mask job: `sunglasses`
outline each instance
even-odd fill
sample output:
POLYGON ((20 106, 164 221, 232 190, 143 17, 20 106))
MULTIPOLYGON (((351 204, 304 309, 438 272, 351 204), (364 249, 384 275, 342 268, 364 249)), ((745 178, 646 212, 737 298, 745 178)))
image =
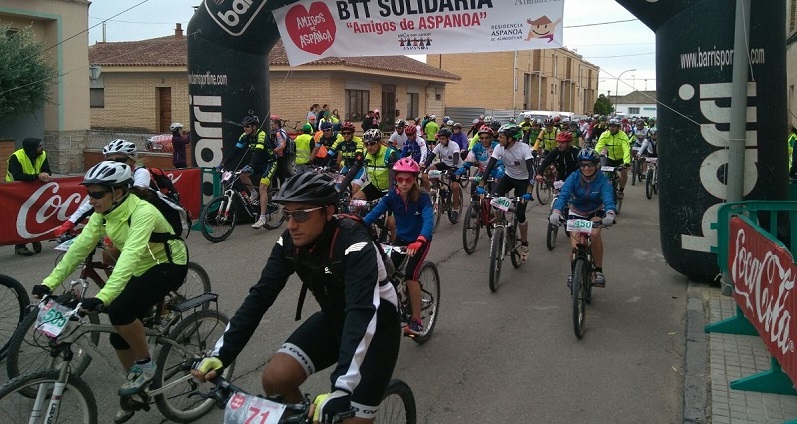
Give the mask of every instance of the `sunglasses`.
POLYGON ((410 184, 414 182, 415 180, 415 178, 411 177, 398 177, 397 175, 396 179, 397 183, 406 184, 410 184))
POLYGON ((91 198, 96 199, 101 199, 111 192, 111 190, 105 190, 101 191, 87 191, 87 195, 91 198))
POLYGON ((593 168, 597 167, 597 164, 589 162, 587 163, 581 163, 580 166, 582 168, 593 168))
POLYGON ((324 208, 324 206, 320 206, 314 208, 297 210, 291 211, 283 210, 282 214, 285 222, 287 222, 292 218, 298 223, 302 223, 308 221, 310 218, 310 212, 324 208))
POLYGON ((489 140, 493 137, 489 136, 480 136, 479 138, 483 140, 489 140))
POLYGON ((378 144, 378 142, 374 141, 371 141, 363 143, 367 146, 372 146, 378 144))
MULTIPOLYGON (((332 132, 332 129, 324 129, 323 132, 332 132)), ((346 134, 345 132, 344 134, 346 134)))
POLYGON ((109 159, 115 162, 123 163, 127 163, 127 162, 129 158, 125 157, 119 157, 121 158, 109 159))
POLYGON ((353 135, 353 132, 341 132, 342 135, 353 135))

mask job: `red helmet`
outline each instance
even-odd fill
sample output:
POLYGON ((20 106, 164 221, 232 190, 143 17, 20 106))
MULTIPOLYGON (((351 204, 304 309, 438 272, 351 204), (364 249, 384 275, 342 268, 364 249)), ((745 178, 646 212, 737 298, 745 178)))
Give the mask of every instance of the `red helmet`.
POLYGON ((478 134, 486 133, 492 136, 493 135, 494 135, 493 131, 490 127, 486 125, 482 125, 478 132, 478 134))
POLYGON ((561 132, 557 135, 556 140, 558 142, 565 142, 569 143, 572 141, 573 137, 572 133, 568 131, 564 131, 562 132, 561 132))
POLYGON ((408 125, 405 129, 404 133, 408 136, 413 135, 415 135, 417 132, 417 127, 414 125, 408 125))
POLYGON ((354 132, 355 130, 355 126, 352 122, 346 121, 341 126, 341 131, 346 131, 346 130, 354 132))
POLYGON ((621 120, 621 121, 623 124, 627 124, 629 122, 628 118, 624 117, 621 120))
POLYGON ((406 157, 398 160, 393 166, 393 171, 397 173, 402 172, 411 173, 416 175, 420 173, 420 169, 418 164, 410 157, 406 157))
POLYGON ((553 122, 555 123, 559 123, 561 121, 561 117, 559 116, 557 116, 553 118, 553 122))

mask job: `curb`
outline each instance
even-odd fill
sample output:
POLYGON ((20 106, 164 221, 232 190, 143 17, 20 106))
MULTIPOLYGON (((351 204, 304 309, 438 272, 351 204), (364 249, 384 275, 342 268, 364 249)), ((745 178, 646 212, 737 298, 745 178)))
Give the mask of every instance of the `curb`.
POLYGON ((708 362, 707 337, 704 329, 705 325, 705 316, 702 292, 699 283, 688 281, 686 317, 686 344, 684 358, 684 390, 683 423, 707 423, 708 390, 707 383, 708 362))

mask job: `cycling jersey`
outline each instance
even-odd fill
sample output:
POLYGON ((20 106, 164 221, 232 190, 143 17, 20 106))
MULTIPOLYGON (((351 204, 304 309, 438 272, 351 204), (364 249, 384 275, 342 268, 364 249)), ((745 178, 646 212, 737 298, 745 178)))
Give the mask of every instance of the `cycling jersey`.
POLYGON ((369 180, 378 190, 385 191, 390 187, 390 180, 389 176, 392 169, 393 165, 398 159, 393 150, 388 150, 386 146, 380 145, 379 151, 374 155, 367 153, 364 158, 364 166, 369 180))
POLYGON ((465 134, 461 130, 458 132, 454 131, 449 141, 455 142, 459 147, 461 152, 462 151, 468 150, 469 140, 465 134))
POLYGON ((642 155, 652 157, 657 157, 657 142, 652 140, 648 138, 643 142, 639 152, 642 155))
POLYGON ((426 139, 431 142, 435 142, 437 133, 439 130, 439 125, 434 121, 428 121, 424 127, 424 134, 426 135, 426 139))
POLYGON ((558 148, 551 151, 543 160, 541 165, 538 169, 537 175, 543 175, 543 173, 552 163, 556 167, 557 173, 556 179, 560 181, 564 180, 573 172, 579 170, 578 155, 578 150, 570 146, 566 151, 563 151, 558 148))
MULTIPOLYGON (((489 147, 485 147, 480 143, 476 145, 471 149, 459 170, 464 171, 468 169, 473 165, 476 165, 478 170, 483 173, 486 168, 493 151, 498 144, 498 141, 493 141, 489 147)), ((502 160, 498 160, 494 168, 491 172, 490 177, 497 179, 504 175, 504 168, 502 160)))
MULTIPOLYGON (((458 162, 460 149, 457 144, 449 140, 445 146, 441 143, 438 143, 431 152, 433 156, 439 158, 441 162, 445 164, 450 167, 453 167, 458 162)), ((427 157, 427 162, 431 162, 431 158, 427 157)))
POLYGON ((591 180, 586 180, 581 172, 579 171, 570 174, 563 185, 553 207, 553 209, 563 212, 569 204, 571 214, 582 216, 589 216, 597 211, 602 209, 606 211, 616 211, 616 206, 614 200, 614 195, 611 181, 601 172, 596 172, 591 180))
MULTIPOLYGON (((96 296, 107 306, 120 294, 131 278, 140 276, 155 265, 170 262, 164 242, 149 242, 152 232, 174 234, 172 227, 156 207, 134 195, 128 194, 125 200, 112 210, 104 214, 94 213, 67 252, 49 276, 44 279, 43 284, 53 289, 59 286, 96 247, 101 238, 106 235, 121 252, 113 271, 105 285, 96 296)), ((184 266, 187 262, 187 251, 184 243, 181 239, 168 240, 172 262, 184 266)))
POLYGON ((637 147, 641 146, 643 142, 647 139, 648 135, 648 128, 639 129, 635 126, 632 131, 633 145, 637 147))
POLYGON ((424 163, 426 159, 428 153, 428 149, 426 141, 422 138, 417 136, 416 135, 415 140, 409 140, 404 145, 400 153, 400 157, 411 157, 417 163, 424 163))
POLYGON ((519 180, 530 180, 529 168, 526 161, 532 159, 531 149, 527 144, 520 142, 515 142, 509 150, 499 144, 494 149, 491 157, 497 160, 502 160, 505 170, 505 174, 511 178, 519 180))
POLYGON ((408 138, 405 132, 403 130, 400 134, 395 130, 391 135, 389 139, 389 144, 395 147, 400 150, 402 149, 408 138))
POLYGON ((601 154, 605 148, 607 151, 607 157, 612 160, 621 161, 626 164, 630 164, 631 162, 630 144, 627 135, 622 131, 618 131, 615 135, 611 134, 611 131, 607 130, 602 133, 596 145, 594 150, 601 154))
MULTIPOLYGON (((142 165, 133 169, 133 186, 136 187, 150 188, 152 182, 151 179, 151 175, 148 169, 142 165)), ((91 214, 94 210, 90 203, 88 201, 88 197, 86 197, 85 201, 81 204, 75 212, 70 216, 68 220, 75 224, 80 222, 91 214)))
POLYGON ((365 216, 364 221, 366 225, 371 225, 381 216, 389 210, 393 213, 396 221, 396 236, 401 239, 408 242, 414 242, 420 234, 425 237, 428 244, 432 239, 434 224, 433 209, 430 196, 427 192, 421 191, 417 202, 409 202, 404 200, 399 193, 398 188, 388 192, 386 196, 382 197, 377 205, 365 216))
POLYGON ((545 151, 550 151, 557 148, 556 138, 559 133, 559 129, 555 127, 551 131, 547 130, 547 128, 543 128, 540 132, 537 138, 537 142, 534 146, 534 150, 539 150, 540 144, 545 151))
POLYGON ((276 162, 277 157, 272 148, 267 140, 267 136, 265 132, 261 130, 257 130, 257 132, 250 135, 244 133, 240 136, 238 141, 231 151, 224 155, 223 164, 228 164, 234 158, 247 149, 252 152, 251 158, 248 165, 256 171, 261 173, 268 163, 276 162))
POLYGON ((361 155, 364 150, 364 146, 361 138, 353 135, 351 140, 347 142, 342 135, 339 135, 329 151, 328 154, 332 156, 339 154, 342 159, 344 166, 351 166, 358 155, 361 155))

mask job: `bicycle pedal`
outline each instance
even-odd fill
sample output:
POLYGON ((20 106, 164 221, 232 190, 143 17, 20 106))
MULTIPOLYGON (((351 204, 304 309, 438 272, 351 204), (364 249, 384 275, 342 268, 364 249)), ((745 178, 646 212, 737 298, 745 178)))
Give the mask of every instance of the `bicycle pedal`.
POLYGON ((135 412, 140 410, 144 410, 145 412, 149 412, 151 408, 148 401, 148 397, 146 395, 138 394, 133 395, 120 397, 120 406, 123 410, 135 412))

